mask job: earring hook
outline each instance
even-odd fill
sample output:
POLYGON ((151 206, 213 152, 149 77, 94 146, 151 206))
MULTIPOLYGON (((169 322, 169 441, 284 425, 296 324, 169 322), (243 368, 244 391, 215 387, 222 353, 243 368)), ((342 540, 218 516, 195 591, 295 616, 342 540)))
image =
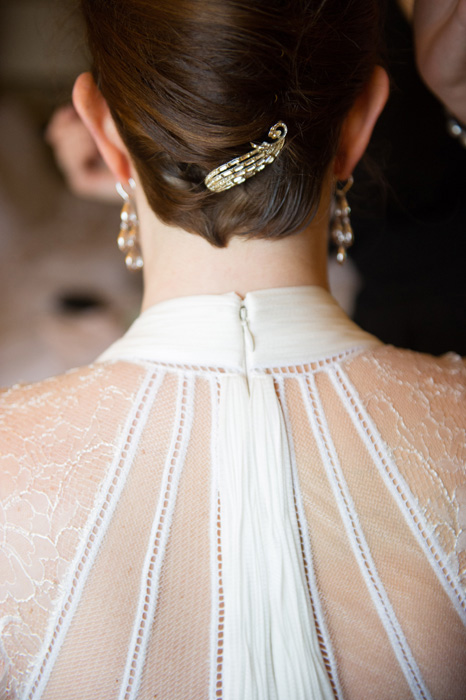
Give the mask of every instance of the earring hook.
MULTIPOLYGON (((124 187, 120 181, 118 181, 115 185, 115 187, 118 193, 125 201, 129 201, 130 197, 129 195, 124 188, 124 187)), ((135 190, 136 186, 136 184, 133 178, 129 178, 128 183, 133 191, 135 190)))

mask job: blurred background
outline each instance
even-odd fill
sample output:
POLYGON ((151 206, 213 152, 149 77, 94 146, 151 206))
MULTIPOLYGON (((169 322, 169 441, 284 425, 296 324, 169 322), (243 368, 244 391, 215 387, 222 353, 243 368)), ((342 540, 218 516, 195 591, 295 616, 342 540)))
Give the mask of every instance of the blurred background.
MULTIPOLYGON (((38 380, 90 362, 123 333, 138 314, 141 296, 141 275, 127 271, 116 244, 119 222, 119 204, 89 201, 72 193, 58 168, 51 148, 46 141, 46 129, 57 108, 70 102, 74 80, 79 73, 90 68, 80 16, 76 0, 1 0, 0 5, 0 134, 0 225, 0 387, 38 380)), ((358 281, 357 274, 351 265, 337 270, 332 262, 333 288, 347 308, 351 308, 358 281)))
POLYGON ((122 254, 116 248, 119 219, 119 205, 88 201, 71 193, 57 167, 51 150, 44 138, 47 125, 55 109, 70 101, 74 78, 89 66, 79 14, 74 0, 1 0, 0 6, 0 189, 0 386, 36 380, 91 361, 127 328, 139 311, 141 290, 140 275, 127 272, 122 254))
MULTIPOLYGON (((141 274, 128 272, 116 245, 120 204, 89 200, 73 194, 61 174, 50 146, 50 121, 60 107, 70 102, 75 77, 90 66, 76 0, 0 0, 0 305, 0 386, 40 379, 92 361, 129 326, 138 313, 141 296, 141 274)), ((388 343, 438 355, 451 350, 466 356, 466 276, 463 269, 466 256, 466 149, 447 133, 445 108, 423 84, 416 70, 409 17, 413 0, 387 0, 386 62, 392 81, 390 101, 378 124, 369 149, 369 165, 357 169, 350 200, 356 242, 344 267, 337 266, 330 253, 330 285, 339 302, 361 326, 388 343)))

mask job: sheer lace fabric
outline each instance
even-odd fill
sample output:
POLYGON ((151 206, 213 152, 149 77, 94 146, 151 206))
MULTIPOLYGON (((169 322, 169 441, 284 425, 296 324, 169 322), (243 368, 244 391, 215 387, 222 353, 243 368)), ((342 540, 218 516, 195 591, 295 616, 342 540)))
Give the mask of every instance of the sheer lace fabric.
POLYGON ((1 505, 0 600, 4 698, 207 699, 360 698, 426 698, 462 700, 466 681, 466 367, 456 355, 438 359, 385 347, 356 329, 321 292, 271 290, 269 294, 183 300, 161 308, 165 337, 161 337, 155 311, 95 365, 37 385, 15 388, 1 395, 1 505), (212 313, 216 316, 217 342, 212 339, 212 313))

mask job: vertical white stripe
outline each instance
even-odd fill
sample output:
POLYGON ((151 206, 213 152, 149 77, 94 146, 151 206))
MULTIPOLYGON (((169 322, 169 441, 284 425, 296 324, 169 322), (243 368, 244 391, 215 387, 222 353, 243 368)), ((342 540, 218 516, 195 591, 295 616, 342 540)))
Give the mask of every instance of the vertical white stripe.
POLYGON ((220 635, 219 637, 220 610, 223 616, 224 608, 220 601, 221 565, 218 557, 222 555, 218 550, 219 488, 218 479, 218 407, 220 386, 217 377, 210 378, 211 393, 211 483, 210 532, 211 560, 211 602, 210 653, 210 671, 209 700, 220 700, 216 692, 221 690, 223 665, 223 648, 219 647, 220 635))
POLYGON ((252 375, 249 379, 250 394, 243 376, 221 376, 221 394, 219 412, 219 479, 222 527, 222 565, 225 602, 225 625, 223 677, 223 700, 310 700, 333 700, 334 696, 321 654, 310 604, 296 519, 289 448, 284 422, 271 377, 252 375))
POLYGON ((343 693, 339 679, 337 665, 322 609, 313 562, 312 550, 300 485, 290 418, 285 394, 284 381, 283 377, 275 377, 275 381, 278 389, 278 393, 289 441, 293 481, 297 512, 302 535, 305 561, 307 566, 307 578, 312 607, 325 648, 326 657, 337 698, 342 699, 343 693))
POLYGON ((466 596, 459 583, 457 573, 450 564, 446 555, 438 541, 432 527, 430 527, 412 492, 388 452, 385 445, 372 420, 362 404, 355 389, 351 384, 346 374, 340 368, 329 371, 332 382, 356 429, 374 462, 379 473, 402 513, 413 535, 422 549, 436 574, 438 579, 464 624, 466 624, 466 596))
POLYGON ((413 695, 418 700, 432 700, 430 693, 423 679, 379 576, 369 548, 360 525, 356 510, 346 483, 330 433, 317 389, 315 378, 312 374, 299 379, 304 400, 311 425, 332 490, 347 534, 364 580, 378 614, 385 629, 394 652, 413 695))
POLYGON ((185 459, 190 436, 193 418, 194 388, 194 377, 189 375, 179 377, 175 419, 171 442, 164 468, 160 493, 152 525, 141 576, 140 594, 119 695, 119 700, 132 700, 137 697, 158 598, 160 577, 176 501, 178 486, 185 459))
POLYGON ((164 376, 163 371, 154 372, 152 367, 146 374, 129 413, 123 430, 121 439, 101 490, 101 494, 82 532, 81 542, 67 578, 62 585, 64 593, 56 613, 53 617, 29 682, 22 695, 29 700, 36 700, 42 696, 82 595, 84 586, 125 484, 137 450, 142 432, 164 376))

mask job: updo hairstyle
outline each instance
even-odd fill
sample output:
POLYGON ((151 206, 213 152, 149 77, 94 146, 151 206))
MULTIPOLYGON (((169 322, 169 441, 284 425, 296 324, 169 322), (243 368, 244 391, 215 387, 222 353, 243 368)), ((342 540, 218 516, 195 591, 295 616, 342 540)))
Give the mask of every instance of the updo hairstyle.
POLYGON ((379 56, 379 0, 81 0, 93 62, 94 76, 135 165, 150 206, 162 221, 205 237, 213 246, 224 247, 233 235, 278 239, 300 231, 310 220, 317 207, 325 173, 336 152, 343 119, 369 78, 379 56), (275 162, 247 181, 220 194, 207 190, 203 180, 210 170, 252 149, 249 142, 264 140, 270 127, 281 119, 289 128, 284 149, 275 162))

